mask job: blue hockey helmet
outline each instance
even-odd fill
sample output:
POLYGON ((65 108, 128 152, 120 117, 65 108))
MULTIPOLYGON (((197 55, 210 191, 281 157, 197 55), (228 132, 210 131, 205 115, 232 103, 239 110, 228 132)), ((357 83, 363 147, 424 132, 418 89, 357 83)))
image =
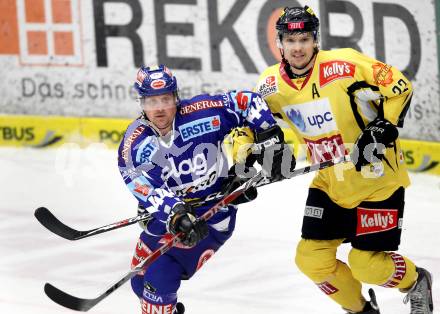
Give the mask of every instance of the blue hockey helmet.
POLYGON ((143 66, 138 70, 137 75, 136 82, 134 83, 134 87, 138 93, 140 97, 147 97, 165 94, 170 93, 177 93, 177 80, 166 66, 162 65, 157 66, 147 67, 143 66))
POLYGON ((311 8, 307 6, 301 7, 285 7, 276 23, 276 28, 278 32, 279 39, 282 40, 282 33, 307 32, 312 32, 312 33, 316 41, 318 37, 319 25, 319 19, 311 8))

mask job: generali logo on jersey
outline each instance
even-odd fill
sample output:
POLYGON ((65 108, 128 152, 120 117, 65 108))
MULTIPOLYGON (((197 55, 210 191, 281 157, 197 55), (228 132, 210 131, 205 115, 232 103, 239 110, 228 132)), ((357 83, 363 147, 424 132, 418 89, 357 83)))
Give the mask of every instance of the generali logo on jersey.
POLYGON ((345 61, 335 60, 319 64, 319 74, 320 88, 335 80, 345 78, 352 77, 353 79, 355 72, 355 65, 349 62, 345 61))
POLYGON ((398 227, 398 209, 376 209, 357 207, 357 226, 356 235, 360 235, 381 232, 393 229, 398 227))
POLYGON ((0 13, 0 19, 2 27, 0 34, 0 54, 19 55, 21 64, 32 65, 55 65, 66 66, 73 65, 77 66, 82 64, 81 27, 81 21, 79 5, 80 0, 56 0, 48 1, 38 0, 32 1, 28 0, 2 1, 0 13))

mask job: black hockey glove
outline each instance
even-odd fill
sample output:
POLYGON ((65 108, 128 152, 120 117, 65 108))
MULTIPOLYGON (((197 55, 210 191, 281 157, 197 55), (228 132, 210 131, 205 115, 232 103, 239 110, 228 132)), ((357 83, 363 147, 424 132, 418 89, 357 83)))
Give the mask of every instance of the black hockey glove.
POLYGON ((167 228, 169 232, 175 235, 182 231, 183 235, 180 239, 183 245, 190 247, 193 247, 199 242, 208 236, 208 227, 205 221, 200 219, 196 218, 195 213, 193 209, 190 205, 186 204, 179 203, 174 206, 168 218, 167 223, 167 228))
MULTIPOLYGON (((236 164, 230 168, 228 172, 228 176, 223 180, 221 190, 222 195, 227 195, 244 183, 247 179, 244 175, 252 176, 256 174, 256 169, 252 167, 248 167, 245 165, 240 164, 236 164)), ((242 194, 229 204, 236 205, 249 202, 256 199, 258 193, 256 187, 250 187, 242 194)))
POLYGON ((392 147, 398 136, 398 130, 392 123, 382 118, 377 118, 369 123, 357 139, 351 154, 351 159, 355 166, 357 172, 361 171, 361 167, 370 164, 370 163, 384 159, 385 151, 386 147, 392 147))
POLYGON ((284 135, 281 129, 278 125, 274 126, 261 132, 255 134, 255 144, 257 148, 254 154, 257 154, 257 161, 261 166, 266 177, 270 178, 271 181, 277 181, 283 179, 283 175, 287 175, 289 172, 293 171, 296 165, 296 160, 291 150, 284 140, 284 135), (289 153, 291 156, 290 162, 286 162, 290 159, 286 158, 289 153), (283 165, 283 155, 286 154, 285 162, 283 165))
MULTIPOLYGON (((147 213, 147 211, 145 207, 139 203, 138 202, 137 214, 138 216, 147 213)), ((138 222, 139 226, 144 230, 145 230, 148 224, 148 222, 154 217, 152 217, 145 220, 141 221, 138 222)))

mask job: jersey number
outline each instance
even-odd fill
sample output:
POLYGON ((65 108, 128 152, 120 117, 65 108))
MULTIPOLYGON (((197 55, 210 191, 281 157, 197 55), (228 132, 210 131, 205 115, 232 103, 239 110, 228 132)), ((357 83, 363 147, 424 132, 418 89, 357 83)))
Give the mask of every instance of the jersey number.
POLYGON ((399 79, 397 83, 392 89, 392 90, 395 94, 399 94, 399 95, 408 90, 407 84, 403 79, 399 79), (401 88, 403 88, 403 92, 402 90, 401 88))

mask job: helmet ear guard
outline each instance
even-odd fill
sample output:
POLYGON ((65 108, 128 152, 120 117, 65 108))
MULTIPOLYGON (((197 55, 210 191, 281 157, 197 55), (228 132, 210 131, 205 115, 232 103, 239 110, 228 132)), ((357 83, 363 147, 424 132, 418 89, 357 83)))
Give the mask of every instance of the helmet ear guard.
POLYGON ((277 36, 276 40, 276 44, 277 48, 282 49, 283 49, 283 45, 282 45, 280 36, 277 36))

